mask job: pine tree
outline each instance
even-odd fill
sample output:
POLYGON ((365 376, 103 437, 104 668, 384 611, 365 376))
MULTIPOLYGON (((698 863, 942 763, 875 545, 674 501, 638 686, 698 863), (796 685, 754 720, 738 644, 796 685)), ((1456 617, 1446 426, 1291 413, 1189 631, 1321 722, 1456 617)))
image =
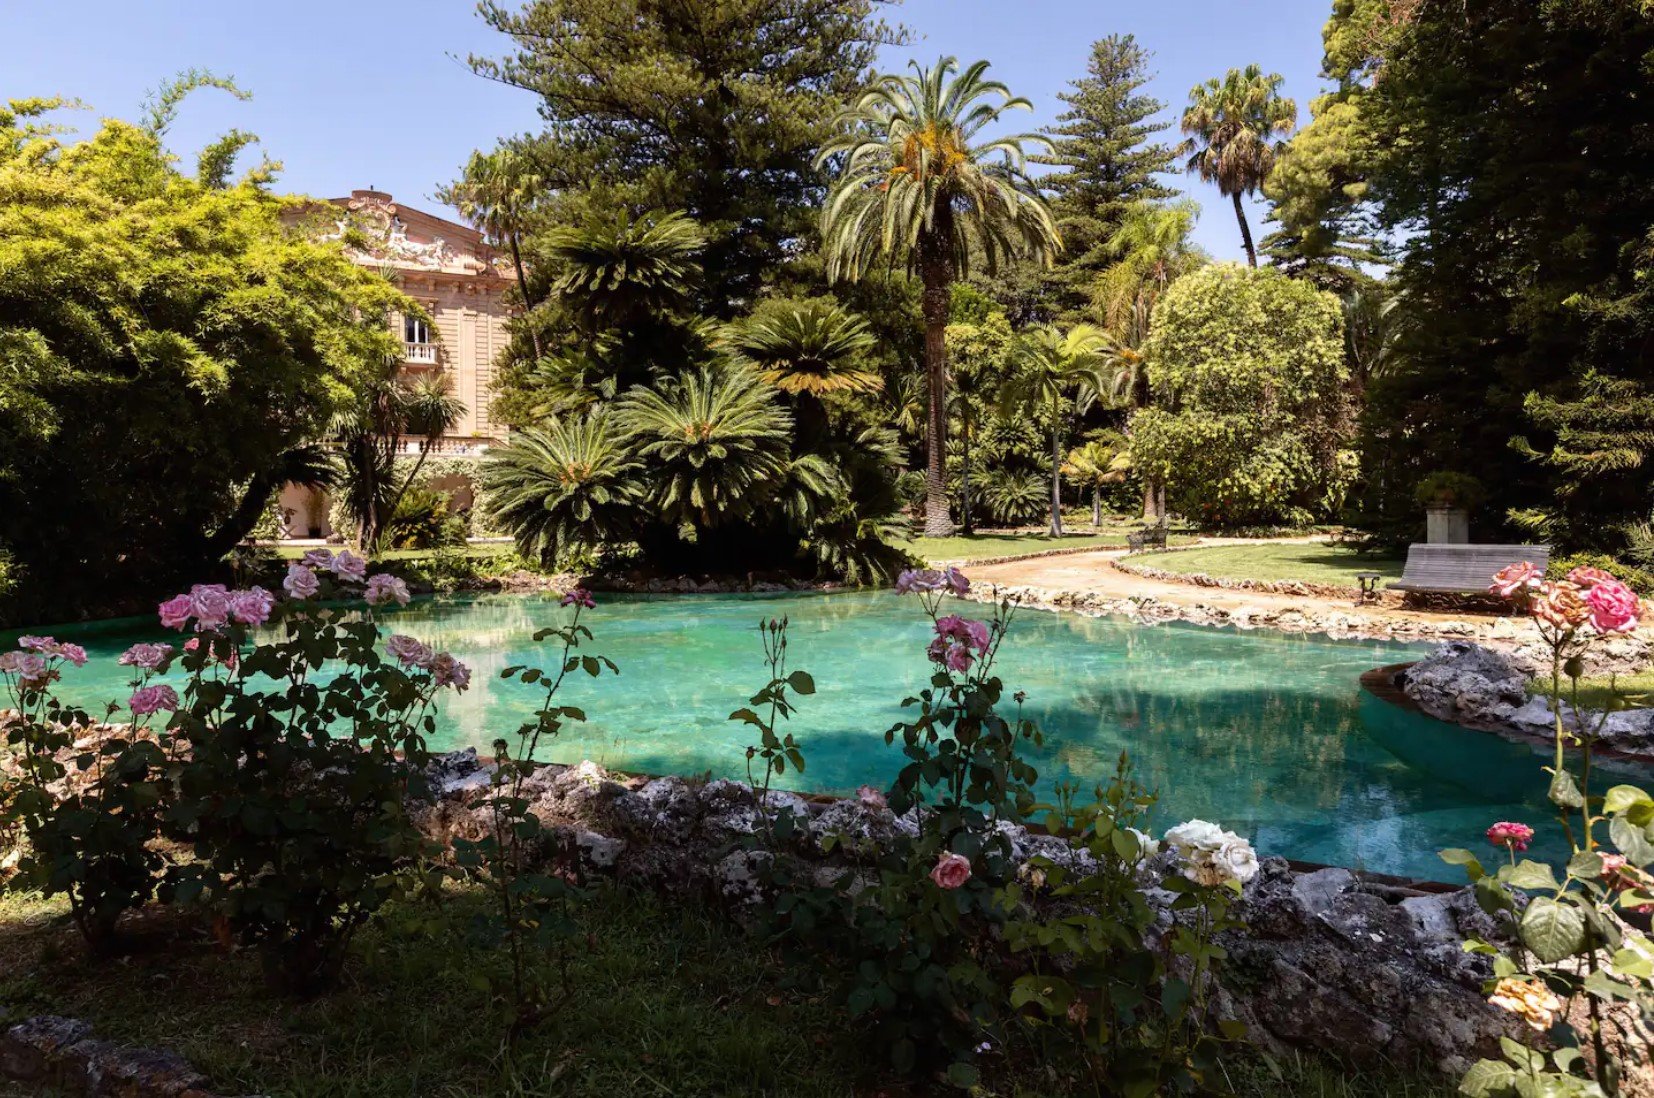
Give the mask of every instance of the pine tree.
POLYGON ((1071 91, 1058 95, 1069 107, 1045 133, 1053 142, 1053 153, 1036 161, 1057 168, 1040 182, 1053 196, 1052 206, 1064 238, 1064 260, 1052 276, 1065 313, 1077 316, 1085 306, 1091 281, 1115 260, 1106 246, 1128 207, 1138 201, 1168 198, 1177 193, 1156 180, 1156 174, 1173 171, 1174 151, 1154 137, 1171 126, 1170 121, 1155 120, 1166 105, 1141 90, 1150 77, 1147 68, 1151 55, 1130 35, 1111 35, 1094 43, 1086 76, 1074 82, 1071 91))

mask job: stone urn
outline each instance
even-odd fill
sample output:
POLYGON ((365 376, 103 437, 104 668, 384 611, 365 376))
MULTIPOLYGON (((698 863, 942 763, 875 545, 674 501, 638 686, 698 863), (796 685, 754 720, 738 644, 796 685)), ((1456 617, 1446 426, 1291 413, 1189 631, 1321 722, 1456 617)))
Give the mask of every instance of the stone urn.
POLYGON ((1427 527, 1427 542, 1433 544, 1469 544, 1469 511, 1462 507, 1444 503, 1428 505, 1426 509, 1427 527))

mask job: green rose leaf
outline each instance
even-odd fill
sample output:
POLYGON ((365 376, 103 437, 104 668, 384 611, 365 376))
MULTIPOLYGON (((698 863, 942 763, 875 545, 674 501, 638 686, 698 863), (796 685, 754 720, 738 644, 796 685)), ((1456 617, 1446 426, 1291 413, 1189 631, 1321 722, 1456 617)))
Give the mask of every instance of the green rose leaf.
POLYGON ((1571 773, 1565 770, 1558 770, 1554 774, 1547 794, 1552 803, 1565 808, 1578 808, 1584 805, 1584 799, 1571 773))
POLYGON ((1609 814, 1620 814, 1637 805, 1643 805, 1654 809, 1654 799, 1645 791, 1637 787, 1629 785, 1619 785, 1611 788, 1607 793, 1604 800, 1604 811, 1609 814))
POLYGON ((1556 879, 1550 866, 1531 860, 1524 860, 1513 867, 1507 867, 1501 871, 1501 876, 1511 886, 1528 890, 1558 890, 1560 886, 1556 879))
POLYGON ((1512 1066, 1500 1061, 1484 1059, 1476 1063, 1460 1082, 1459 1092, 1472 1098, 1496 1098, 1509 1092, 1515 1081, 1516 1073, 1512 1066))
POLYGON ((1612 841, 1630 862, 1640 867, 1645 866, 1654 861, 1654 835, 1649 834, 1654 827, 1640 827, 1632 823, 1630 819, 1620 815, 1611 821, 1609 831, 1612 841))
POLYGON ((1447 864, 1464 866, 1470 880, 1475 881, 1484 876, 1485 872, 1478 858, 1469 850, 1461 848, 1451 848, 1439 852, 1439 857, 1447 864))
POLYGON ((1585 921, 1580 912, 1570 905, 1545 897, 1533 899, 1524 913, 1520 925, 1520 934, 1523 942, 1543 963, 1555 963, 1575 954, 1583 947, 1585 940, 1585 921))

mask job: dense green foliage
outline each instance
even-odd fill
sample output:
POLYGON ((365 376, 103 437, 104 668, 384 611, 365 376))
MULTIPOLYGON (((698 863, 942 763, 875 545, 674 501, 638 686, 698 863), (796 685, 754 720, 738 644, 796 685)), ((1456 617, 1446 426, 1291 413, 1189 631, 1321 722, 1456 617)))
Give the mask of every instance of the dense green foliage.
POLYGON ((1337 4, 1325 31, 1327 75, 1340 83, 1270 184, 1282 202, 1283 228, 1312 243, 1301 251, 1306 262, 1320 262, 1343 236, 1364 236, 1369 225, 1390 233, 1400 252, 1392 282, 1406 320, 1386 368, 1370 380, 1362 429, 1363 475, 1360 518, 1371 530, 1396 541, 1415 536, 1422 520, 1408 494, 1422 477, 1444 467, 1474 473, 1493 491, 1476 540, 1518 536, 1507 514, 1560 544, 1618 550, 1628 542, 1623 527, 1646 518, 1654 485, 1648 465, 1603 435, 1638 431, 1639 383, 1649 376, 1648 234, 1654 222, 1654 141, 1641 123, 1654 75, 1646 62, 1654 42, 1654 13, 1636 0, 1518 4, 1474 0, 1462 5, 1398 5, 1381 0, 1337 4))
POLYGON ((1215 264, 1179 279, 1161 299, 1146 350, 1155 403, 1132 418, 1132 460, 1139 470, 1164 482, 1174 508, 1201 521, 1230 526, 1307 521, 1336 510, 1349 475, 1348 463, 1340 452, 1347 416, 1341 311, 1335 297, 1274 271, 1215 264))
POLYGON ((161 146, 180 91, 203 81, 197 77, 166 94, 147 127, 111 119, 85 140, 69 144, 39 120, 59 103, 37 99, 0 107, 0 543, 21 579, 0 617, 60 616, 108 607, 134 590, 150 590, 215 561, 252 529, 279 480, 284 454, 315 438, 395 349, 390 332, 368 321, 402 305, 390 283, 346 259, 339 244, 320 244, 290 225, 303 203, 267 193, 273 166, 261 163, 236 183, 227 181, 227 161, 246 136, 233 134, 205 150, 195 176, 181 171, 161 146))
POLYGON ((1034 160, 1055 168, 1040 179, 1041 188, 1050 193, 1053 214, 1063 238, 1065 254, 1050 275, 1053 290, 1063 295, 1056 319, 1070 324, 1083 318, 1093 282, 1116 258, 1111 242, 1117 228, 1135 204, 1169 199, 1175 193, 1156 177, 1172 171, 1175 152, 1155 136, 1170 128, 1171 122, 1156 119, 1166 105, 1142 91, 1149 78, 1150 53, 1129 35, 1109 35, 1093 44, 1086 75, 1072 82, 1071 90, 1058 95, 1068 107, 1045 133, 1052 145, 1050 154, 1034 160))

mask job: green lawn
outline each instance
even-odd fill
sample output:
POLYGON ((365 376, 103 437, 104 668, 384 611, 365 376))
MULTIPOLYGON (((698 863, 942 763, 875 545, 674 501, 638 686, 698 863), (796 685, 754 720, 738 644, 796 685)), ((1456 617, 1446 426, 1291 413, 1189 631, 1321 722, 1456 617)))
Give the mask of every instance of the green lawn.
POLYGON ((1271 582, 1292 580, 1313 583, 1357 586, 1357 574, 1364 571, 1379 572, 1385 582, 1400 578, 1404 562, 1400 559, 1370 556, 1323 544, 1257 544, 1201 547, 1172 553, 1143 554, 1133 558, 1137 562, 1170 572, 1201 573, 1220 578, 1244 578, 1271 582))
MULTIPOLYGON (((778 1095, 827 1098, 916 1093, 888 1076, 862 1030, 846 1021, 836 1002, 803 988, 778 952, 698 905, 667 904, 629 889, 600 886, 573 912, 577 925, 567 993, 553 1015, 527 1032, 509 1057, 483 976, 503 973, 503 954, 471 938, 465 930, 480 901, 476 893, 448 891, 439 904, 405 902, 360 934, 340 988, 303 1002, 269 996, 253 952, 224 952, 204 925, 164 913, 140 924, 134 953, 115 962, 89 960, 62 919, 62 905, 0 894, 0 1011, 15 1017, 57 1012, 90 1021, 104 1039, 171 1048, 208 1075, 219 1092, 319 1098, 413 1095, 778 1095)), ((1223 1067, 1234 1093, 1245 1098, 1435 1098, 1453 1093, 1447 1082, 1366 1069, 1348 1074, 1323 1061, 1288 1055, 1273 1069, 1242 1052, 1223 1067)), ((1033 1042, 988 1060, 986 1095, 1043 1096, 1044 1060, 1033 1042)))
MULTIPOLYGON (((1578 701, 1582 708, 1601 710, 1607 707, 1611 698, 1618 695, 1632 708, 1646 708, 1654 704, 1654 667, 1634 674, 1621 675, 1611 679, 1607 677, 1582 679, 1579 684, 1578 701)), ((1529 681, 1528 692, 1535 696, 1550 696, 1551 682, 1548 676, 1541 675, 1529 681)), ((1562 686, 1563 699, 1572 703, 1574 695, 1571 683, 1564 679, 1562 686)))
MULTIPOLYGON (((1067 534, 1060 538, 1038 533, 979 533, 968 537, 956 536, 941 538, 919 537, 907 542, 898 542, 899 546, 930 562, 947 561, 971 561, 989 558, 1036 554, 1054 549, 1126 548, 1128 532, 1136 526, 1112 530, 1106 529, 1099 533, 1067 534)), ((1196 539, 1175 535, 1170 538, 1171 544, 1188 544, 1196 539)))

